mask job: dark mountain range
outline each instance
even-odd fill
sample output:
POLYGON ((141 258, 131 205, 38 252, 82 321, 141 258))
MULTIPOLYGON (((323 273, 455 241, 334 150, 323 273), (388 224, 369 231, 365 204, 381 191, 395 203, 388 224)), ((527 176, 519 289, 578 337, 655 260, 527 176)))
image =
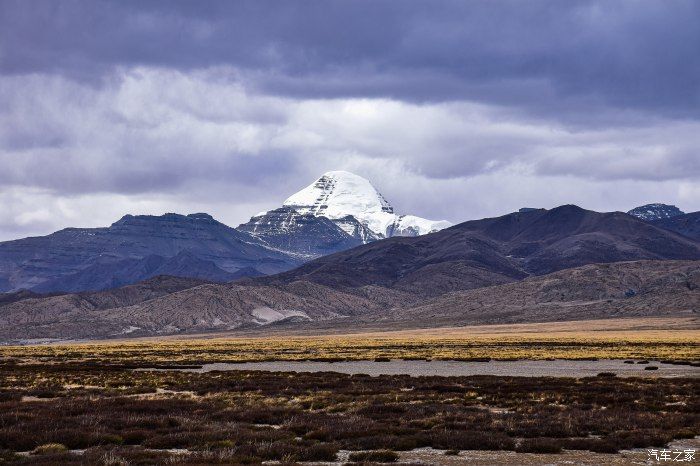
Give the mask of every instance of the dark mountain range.
POLYGON ((155 255, 151 255, 137 259, 125 259, 114 262, 99 260, 82 270, 47 281, 34 287, 32 291, 41 292, 49 292, 57 290, 66 292, 94 291, 115 288, 135 283, 155 276, 166 275, 187 278, 197 278, 214 282, 222 283, 246 277, 256 277, 264 275, 251 267, 244 267, 234 272, 228 272, 216 266, 213 262, 201 259, 188 250, 183 250, 175 256, 170 258, 155 255))
POLYGON ((651 221, 650 223, 658 227, 675 232, 690 238, 700 241, 700 211, 671 217, 658 219, 651 221))
MULTIPOLYGON (((165 290, 156 278, 143 284, 95 293, 81 293, 47 297, 23 293, 0 296, 0 340, 39 338, 87 338, 220 331, 274 325, 295 325, 351 328, 355 325, 380 325, 425 326, 461 323, 525 322, 645 315, 685 315, 700 310, 698 283, 700 242, 622 213, 596 213, 572 205, 549 210, 541 209, 467 222, 425 236, 388 238, 327 256, 274 276, 249 278, 226 284, 202 284, 184 289, 165 290)), ((87 282, 122 279, 120 273, 131 276, 190 267, 194 261, 203 276, 225 270, 210 252, 223 241, 209 240, 222 226, 214 225, 214 232, 209 231, 212 220, 184 217, 194 225, 155 229, 152 234, 189 243, 200 240, 207 248, 194 257, 189 248, 165 261, 147 255, 129 267, 118 261, 122 270, 101 275, 97 270, 84 273, 87 282)), ((260 241, 244 245, 260 248, 263 240, 231 229, 237 237, 260 241)), ((329 225, 310 223, 310 231, 334 231, 329 225)), ((123 234, 118 244, 102 239, 115 250, 126 247, 123 234)), ((165 222, 183 222, 182 215, 165 222)), ((149 225, 151 218, 135 222, 149 225)), ((126 242, 132 252, 136 246, 126 242)))
POLYGON ((244 276, 254 276, 286 270, 302 263, 301 259, 270 247, 255 237, 222 224, 206 214, 194 214, 188 215, 166 214, 161 216, 126 216, 107 228, 68 228, 43 237, 34 237, 0 243, 0 291, 31 289, 42 291, 64 291, 97 290, 132 283, 160 274, 168 274, 202 278, 217 281, 226 281, 244 276))
POLYGON ((377 285, 412 291, 427 295, 438 295, 447 291, 475 288, 518 280, 530 275, 541 275, 586 264, 651 259, 700 259, 700 242, 657 227, 624 213, 599 213, 568 205, 549 210, 543 209, 509 214, 501 217, 466 222, 438 232, 415 238, 392 238, 321 258, 286 273, 259 279, 265 283, 287 283, 297 280, 306 280, 334 287, 353 287, 377 285))
POLYGON ((281 207, 252 217, 249 222, 239 225, 237 230, 249 233, 274 248, 309 258, 314 258, 355 247, 365 243, 361 237, 362 225, 353 219, 356 225, 352 227, 358 229, 356 236, 347 233, 333 221, 325 217, 308 214, 302 214, 290 207, 281 207))
POLYGON ((449 226, 449 222, 441 221, 436 222, 409 215, 395 215, 391 207, 368 180, 346 172, 329 172, 310 186, 295 194, 280 208, 259 214, 235 229, 218 222, 207 214, 147 216, 128 215, 106 228, 68 228, 46 236, 20 239, 0 243, 0 293, 25 289, 41 292, 70 292, 99 290, 122 286, 162 274, 200 278, 220 282, 275 273, 290 269, 306 261, 380 239, 390 231, 392 235, 416 235, 449 226))
POLYGON ((235 229, 218 222, 207 214, 147 216, 128 215, 106 228, 68 228, 46 236, 0 242, 0 293, 25 289, 41 292, 72 292, 108 289, 134 283, 158 275, 196 277, 219 282, 276 273, 290 269, 312 259, 378 240, 388 234, 413 236, 440 229, 451 224, 444 221, 431 221, 410 215, 395 215, 393 209, 368 180, 346 172, 328 172, 313 184, 289 198, 282 207, 259 214, 235 229))
POLYGON ((684 214, 684 212, 674 205, 670 205, 658 203, 654 203, 637 207, 627 212, 628 214, 646 221, 651 221, 670 218, 684 214))
POLYGON ((696 316, 700 307, 700 261, 636 261, 607 264, 592 264, 506 284, 448 293, 433 298, 377 286, 366 286, 341 290, 305 281, 274 285, 262 285, 254 280, 225 284, 212 284, 172 277, 157 277, 145 282, 113 290, 45 297, 28 297, 0 305, 0 342, 24 342, 36 339, 120 338, 153 335, 264 329, 268 327, 353 330, 365 328, 422 328, 443 326, 595 319, 617 317, 696 316))

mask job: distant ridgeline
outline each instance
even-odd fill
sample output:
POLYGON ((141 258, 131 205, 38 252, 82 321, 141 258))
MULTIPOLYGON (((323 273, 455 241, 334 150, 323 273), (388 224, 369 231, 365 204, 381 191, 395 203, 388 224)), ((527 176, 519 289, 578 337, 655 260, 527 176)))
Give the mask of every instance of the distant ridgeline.
MULTIPOLYGON (((568 206, 550 210, 525 206, 516 213, 493 219, 467 222, 451 228, 450 222, 429 220, 417 216, 397 214, 385 197, 366 179, 348 172, 332 171, 324 174, 310 185, 285 200, 282 206, 259 214, 234 229, 205 214, 127 215, 110 226, 102 228, 68 228, 46 236, 27 238, 0 243, 0 293, 26 290, 41 293, 93 291, 120 287, 160 275, 193 278, 220 283, 289 271, 309 261, 348 250, 361 251, 368 257, 374 257, 375 249, 363 250, 364 246, 376 243, 376 262, 361 276, 347 277, 345 268, 334 269, 323 279, 331 283, 365 281, 378 270, 387 278, 396 273, 410 276, 411 266, 402 262, 408 250, 418 263, 433 264, 421 273, 422 279, 432 282, 433 278, 426 272, 437 273, 443 266, 440 258, 444 254, 465 259, 473 275, 493 274, 477 282, 487 284, 499 283, 503 278, 512 279, 592 262, 645 259, 693 258, 693 247, 682 242, 700 239, 700 218, 698 212, 685 214, 676 207, 663 204, 650 204, 632 209, 629 214, 602 214, 568 206), (444 252, 421 259, 440 237, 450 246, 444 252), (402 238, 428 234, 438 235, 414 243, 402 238), (537 231, 529 222, 534 219, 543 226, 537 231), (490 225, 477 232, 470 229, 475 225, 490 225), (471 232, 465 239, 458 235, 466 228, 471 232), (624 231, 623 224, 634 232, 634 238, 624 231)), ((447 273, 443 278, 461 273, 458 268, 447 273)))
MULTIPOLYGON (((609 317, 694 316, 700 307, 700 241, 621 212, 599 213, 569 205, 550 209, 538 209, 467 222, 424 236, 382 239, 324 256, 277 274, 218 284, 159 276, 137 284, 98 292, 44 296, 22 291, 0 298, 0 342, 43 338, 97 338, 221 331, 271 326, 317 326, 350 330, 366 325, 389 328, 597 319, 609 317)), ((69 230, 55 234, 78 239, 58 241, 64 248, 47 247, 52 236, 0 244, 1 257, 25 257, 26 277, 38 277, 37 270, 78 268, 72 258, 93 261, 86 272, 79 270, 61 278, 66 286, 91 286, 166 270, 181 274, 235 274, 233 266, 252 275, 247 263, 272 269, 291 268, 299 258, 270 245, 270 237, 231 229, 208 217, 167 215, 162 217, 128 217, 107 229, 69 230), (150 251, 158 252, 160 257, 129 258, 150 251), (41 251, 49 251, 41 261, 35 261, 41 251), (135 274, 124 278, 125 270, 135 274)), ((339 238, 330 219, 283 208, 274 214, 277 224, 291 219, 290 232, 301 230, 306 234, 278 247, 317 248, 312 235, 321 235, 328 246, 339 238)))
POLYGON ((439 230, 451 224, 445 221, 432 221, 409 215, 397 215, 389 204, 368 180, 349 172, 327 172, 308 187, 288 198, 282 207, 258 214, 237 228, 228 227, 205 213, 182 215, 171 213, 159 216, 141 215, 127 215, 107 228, 68 228, 43 237, 34 237, 0 243, 0 293, 25 289, 40 292, 71 292, 109 289, 138 282, 159 275, 199 278, 215 282, 227 282, 241 278, 272 274, 291 269, 309 260, 391 236, 414 236, 439 230))

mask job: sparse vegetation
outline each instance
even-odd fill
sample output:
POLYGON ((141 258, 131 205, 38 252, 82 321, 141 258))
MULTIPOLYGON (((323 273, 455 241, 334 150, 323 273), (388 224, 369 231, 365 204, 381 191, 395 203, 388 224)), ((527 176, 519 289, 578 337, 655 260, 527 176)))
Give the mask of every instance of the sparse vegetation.
POLYGON ((458 336, 443 337, 438 334, 394 337, 331 336, 307 337, 211 339, 136 341, 61 345, 29 346, 0 346, 0 360, 6 363, 19 362, 73 362, 121 365, 128 367, 184 367, 215 362, 244 362, 282 360, 297 361, 301 360, 335 362, 350 360, 448 360, 475 361, 533 359, 569 359, 574 360, 617 359, 636 359, 638 364, 648 364, 650 360, 686 363, 700 361, 700 343, 697 330, 652 331, 580 333, 570 332, 563 334, 534 333, 470 335, 468 331, 458 336))
POLYGON ((285 373, 238 371, 197 373, 172 370, 198 367, 203 363, 278 360, 342 361, 347 360, 430 360, 451 359, 469 361, 566 358, 571 359, 615 358, 689 364, 700 359, 696 333, 683 331, 640 336, 592 334, 449 337, 392 338, 334 337, 168 341, 13 347, 0 347, 0 463, 37 464, 255 464, 267 461, 286 463, 338 460, 338 451, 350 450, 350 462, 396 462, 400 452, 429 446, 455 456, 461 450, 515 451, 553 454, 568 449, 612 454, 622 449, 665 445, 673 439, 687 439, 699 434, 699 379, 669 378, 621 378, 605 372, 589 378, 527 378, 484 376, 464 377, 429 377, 349 375, 329 372, 309 373, 285 373), (162 371, 139 371, 135 368, 158 368, 162 371))
POLYGON ((484 376, 466 377, 428 377, 347 375, 335 373, 282 373, 243 371, 197 373, 174 371, 135 371, 123 366, 62 362, 55 360, 53 364, 8 361, 0 365, 0 450, 3 461, 24 464, 128 464, 187 463, 252 464, 264 462, 336 461, 339 450, 351 450, 351 461, 367 462, 396 461, 397 452, 424 447, 446 450, 505 450, 554 453, 566 448, 609 453, 633 447, 663 446, 675 438, 688 438, 700 433, 697 396, 700 386, 699 379, 640 379, 608 377, 546 379, 484 376), (69 452, 75 449, 85 450, 80 456, 69 452), (15 456, 19 452, 35 452, 28 456, 15 456))

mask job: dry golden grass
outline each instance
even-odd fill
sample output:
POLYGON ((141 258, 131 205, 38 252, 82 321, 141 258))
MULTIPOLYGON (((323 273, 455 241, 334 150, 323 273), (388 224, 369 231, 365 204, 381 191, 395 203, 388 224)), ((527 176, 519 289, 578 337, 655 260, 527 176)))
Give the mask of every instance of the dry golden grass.
POLYGON ((516 326, 492 326, 386 332, 375 332, 341 335, 302 336, 181 338, 108 341, 89 343, 34 346, 14 346, 0 347, 0 358, 29 362, 34 361, 84 361, 126 364, 161 363, 196 364, 219 362, 286 360, 365 360, 380 357, 396 359, 422 358, 427 359, 460 359, 481 358, 504 359, 581 359, 586 358, 609 359, 623 359, 700 360, 700 329, 672 329, 674 319, 666 323, 671 329, 664 329, 663 320, 653 321, 654 328, 646 328, 641 324, 619 323, 612 325, 610 321, 592 321, 577 323, 527 324, 516 326))

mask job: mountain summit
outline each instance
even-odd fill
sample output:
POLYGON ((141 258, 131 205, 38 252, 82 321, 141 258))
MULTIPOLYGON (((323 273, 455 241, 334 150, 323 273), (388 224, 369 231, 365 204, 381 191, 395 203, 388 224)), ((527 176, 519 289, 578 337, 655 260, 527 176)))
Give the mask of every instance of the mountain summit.
POLYGON ((390 204, 367 179, 345 171, 331 171, 324 174, 313 183, 285 200, 282 207, 257 214, 247 222, 238 226, 238 230, 249 233, 269 246, 306 260, 330 254, 381 239, 396 236, 416 236, 437 231, 450 226, 448 221, 433 221, 410 215, 397 215, 390 204))
POLYGON ((637 207, 627 212, 628 214, 646 221, 651 221, 675 217, 684 214, 684 212, 674 205, 670 205, 659 203, 653 203, 637 207))
MULTIPOLYGON (((318 217, 324 217, 337 221, 351 216, 380 238, 396 236, 416 236, 437 231, 452 226, 450 222, 429 220, 411 215, 397 215, 392 206, 367 179, 346 171, 330 171, 325 173, 313 183, 290 197, 282 205, 290 207, 303 214, 311 214, 318 217)), ((351 235, 350 227, 341 222, 340 226, 351 235)))

